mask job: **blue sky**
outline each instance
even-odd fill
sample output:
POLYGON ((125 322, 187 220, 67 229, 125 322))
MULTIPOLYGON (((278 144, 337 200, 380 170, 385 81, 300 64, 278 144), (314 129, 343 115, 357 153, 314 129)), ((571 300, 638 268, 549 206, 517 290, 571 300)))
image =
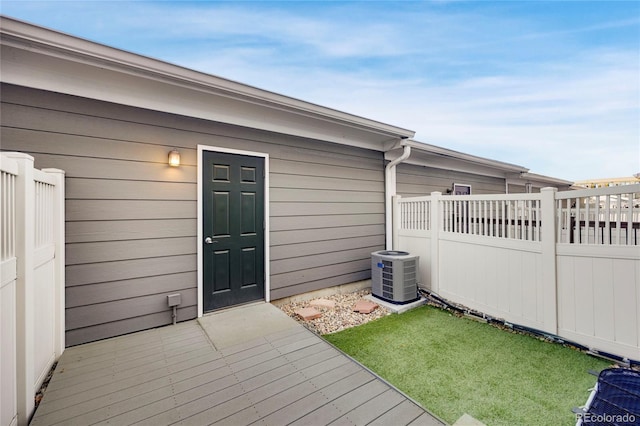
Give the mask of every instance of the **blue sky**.
POLYGON ((573 180, 631 175, 640 172, 640 2, 520 1, 342 2, 258 2, 166 1, 162 2, 90 1, 1 1, 0 10, 3 14, 136 53, 146 55, 286 95, 414 130, 417 140, 530 168, 532 172, 573 180))

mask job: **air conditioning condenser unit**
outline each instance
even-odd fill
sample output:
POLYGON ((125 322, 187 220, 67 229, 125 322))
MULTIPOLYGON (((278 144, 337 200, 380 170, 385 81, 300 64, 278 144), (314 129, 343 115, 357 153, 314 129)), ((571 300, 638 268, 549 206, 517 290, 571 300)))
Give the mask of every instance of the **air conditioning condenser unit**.
POLYGON ((419 296, 417 288, 419 257, 404 251, 383 250, 374 252, 371 255, 372 271, 372 295, 386 301, 397 304, 405 304, 418 300, 419 296))

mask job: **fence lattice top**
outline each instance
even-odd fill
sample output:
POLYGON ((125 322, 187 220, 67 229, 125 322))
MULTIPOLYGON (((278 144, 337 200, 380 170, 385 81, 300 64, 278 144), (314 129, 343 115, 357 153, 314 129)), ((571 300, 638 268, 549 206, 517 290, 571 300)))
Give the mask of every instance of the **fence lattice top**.
MULTIPOLYGON (((439 232, 463 234, 528 241, 542 241, 544 233, 542 194, 470 195, 446 196, 436 193, 432 196, 405 198, 398 197, 397 226, 403 230, 429 231, 433 228, 434 208, 438 222, 435 226, 439 232)), ((555 238, 557 243, 578 244, 630 245, 640 245, 640 184, 621 187, 559 192, 554 194, 553 217, 557 220, 555 238)))

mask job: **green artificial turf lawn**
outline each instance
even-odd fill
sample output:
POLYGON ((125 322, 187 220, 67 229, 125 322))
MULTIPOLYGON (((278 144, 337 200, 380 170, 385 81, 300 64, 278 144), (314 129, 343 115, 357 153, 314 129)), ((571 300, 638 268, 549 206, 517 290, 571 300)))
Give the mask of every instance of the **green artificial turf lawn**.
POLYGON ((589 390, 597 381, 587 370, 600 371, 611 364, 571 349, 527 336, 504 331, 490 325, 454 316, 445 311, 426 306, 398 315, 391 315, 361 326, 324 336, 329 341, 375 372, 447 422, 452 424, 465 412, 488 425, 575 425, 575 417, 571 409, 585 404, 589 390))

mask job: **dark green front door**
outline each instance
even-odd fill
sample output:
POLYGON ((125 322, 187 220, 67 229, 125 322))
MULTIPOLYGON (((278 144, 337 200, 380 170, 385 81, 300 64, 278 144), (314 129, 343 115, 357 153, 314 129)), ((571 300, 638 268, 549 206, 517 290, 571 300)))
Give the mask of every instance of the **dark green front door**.
POLYGON ((233 154, 203 151, 203 242, 203 300, 205 312, 233 305, 264 299, 264 158, 233 154))

